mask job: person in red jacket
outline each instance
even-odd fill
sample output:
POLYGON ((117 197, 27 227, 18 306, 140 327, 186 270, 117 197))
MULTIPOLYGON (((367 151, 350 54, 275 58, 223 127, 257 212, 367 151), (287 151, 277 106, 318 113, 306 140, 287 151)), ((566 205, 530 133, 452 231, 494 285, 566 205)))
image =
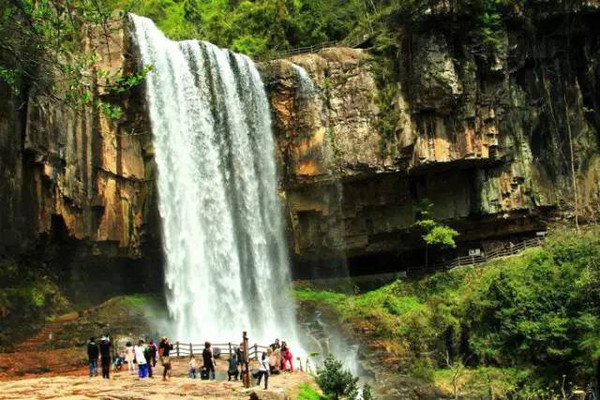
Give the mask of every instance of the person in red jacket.
POLYGON ((282 371, 286 371, 293 372, 293 356, 288 347, 286 342, 284 341, 283 340, 281 347, 281 369, 282 371), (288 362, 289 364, 289 370, 288 367, 288 362))

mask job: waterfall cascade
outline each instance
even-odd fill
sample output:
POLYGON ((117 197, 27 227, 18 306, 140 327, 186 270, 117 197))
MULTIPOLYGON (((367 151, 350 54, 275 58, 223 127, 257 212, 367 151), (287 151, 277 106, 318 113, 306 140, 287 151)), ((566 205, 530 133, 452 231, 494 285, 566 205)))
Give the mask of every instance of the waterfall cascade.
POLYGON ((175 324, 173 334, 177 340, 198 342, 206 340, 237 341, 244 329, 248 331, 252 341, 269 343, 276 337, 295 341, 295 314, 293 302, 289 295, 290 282, 288 257, 274 155, 275 147, 271 127, 270 110, 263 84, 253 62, 248 58, 205 42, 191 41, 175 42, 167 39, 148 18, 131 15, 134 39, 138 46, 142 62, 153 67, 146 79, 146 93, 153 134, 158 176, 159 211, 162 218, 163 239, 166 258, 165 277, 169 310, 175 324))
POLYGON ((306 100, 314 95, 316 91, 314 84, 312 80, 305 69, 298 65, 292 63, 292 67, 297 75, 300 85, 300 89, 299 93, 303 100, 306 100))

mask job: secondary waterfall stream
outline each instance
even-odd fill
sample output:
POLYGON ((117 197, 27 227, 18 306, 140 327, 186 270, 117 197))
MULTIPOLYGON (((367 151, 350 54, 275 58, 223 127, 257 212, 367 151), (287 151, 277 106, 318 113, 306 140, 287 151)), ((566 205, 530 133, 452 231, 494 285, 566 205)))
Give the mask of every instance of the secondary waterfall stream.
POLYGON ((254 63, 248 58, 205 42, 191 41, 175 42, 167 39, 151 20, 131 14, 134 39, 138 46, 142 62, 153 67, 146 79, 146 94, 153 135, 158 176, 159 209, 162 220, 164 250, 166 258, 165 278, 169 311, 175 325, 173 334, 177 340, 200 342, 205 340, 234 341, 240 338, 243 330, 247 330, 253 342, 270 343, 275 337, 286 338, 293 342, 296 338, 295 312, 290 293, 289 265, 274 154, 275 148, 271 127, 270 110, 263 84, 254 63))

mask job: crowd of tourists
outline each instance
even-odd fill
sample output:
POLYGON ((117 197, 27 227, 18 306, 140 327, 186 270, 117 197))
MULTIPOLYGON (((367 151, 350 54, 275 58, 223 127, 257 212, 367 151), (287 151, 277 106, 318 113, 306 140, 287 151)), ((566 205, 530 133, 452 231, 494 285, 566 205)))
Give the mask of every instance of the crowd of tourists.
MULTIPOLYGON (((129 374, 136 374, 136 364, 138 379, 152 378, 158 361, 162 367, 162 379, 166 381, 170 379, 171 373, 171 354, 173 347, 168 337, 163 336, 157 346, 152 339, 146 344, 145 340, 141 339, 134 345, 128 341, 123 348, 114 351, 111 338, 107 335, 102 336, 98 344, 93 336, 88 342, 87 349, 90 377, 98 376, 98 363, 100 359, 102 370, 102 377, 106 379, 110 378, 111 369, 121 371, 126 363, 129 374), (119 354, 113 357, 114 353, 119 354)), ((258 370, 252 373, 259 386, 263 380, 265 389, 267 389, 269 376, 283 372, 293 372, 293 356, 286 341, 281 341, 277 339, 260 355, 258 370)), ((210 342, 205 342, 200 364, 194 355, 189 355, 188 368, 188 377, 194 379, 198 377, 205 380, 215 380, 215 358, 220 356, 219 348, 214 351, 210 342)), ((242 379, 246 360, 243 350, 243 343, 238 347, 234 348, 233 353, 229 355, 227 373, 229 381, 242 379)))
POLYGON ((169 379, 171 370, 170 353, 173 347, 166 336, 163 336, 158 346, 151 339, 147 345, 142 338, 134 345, 129 341, 125 345, 113 359, 113 344, 109 336, 103 336, 98 345, 92 336, 88 342, 87 351, 90 377, 97 377, 97 370, 98 360, 101 360, 103 378, 109 379, 111 368, 115 370, 121 370, 126 363, 129 374, 135 373, 135 365, 137 365, 137 372, 139 379, 149 378, 153 378, 153 370, 156 366, 158 357, 162 365, 163 369, 162 376, 164 381, 169 379))

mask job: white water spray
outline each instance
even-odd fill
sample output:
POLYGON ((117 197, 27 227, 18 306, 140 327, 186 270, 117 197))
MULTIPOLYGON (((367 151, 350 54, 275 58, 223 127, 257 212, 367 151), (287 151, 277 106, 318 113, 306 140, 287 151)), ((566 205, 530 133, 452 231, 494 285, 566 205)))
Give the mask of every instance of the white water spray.
POLYGON ((313 96, 316 92, 314 84, 307 72, 304 68, 296 64, 292 63, 292 67, 296 73, 300 84, 300 96, 305 100, 306 100, 313 96))
POLYGON ((277 177, 269 106, 263 84, 253 62, 248 58, 205 42, 191 41, 176 42, 167 40, 150 19, 131 15, 134 36, 144 65, 152 65, 153 69, 146 78, 146 93, 153 134, 158 176, 159 209, 163 225, 163 239, 166 258, 165 276, 169 311, 175 325, 174 338, 183 341, 236 341, 246 329, 252 341, 267 344, 277 337, 297 343, 295 313, 290 293, 289 265, 280 201, 277 190, 277 177))

